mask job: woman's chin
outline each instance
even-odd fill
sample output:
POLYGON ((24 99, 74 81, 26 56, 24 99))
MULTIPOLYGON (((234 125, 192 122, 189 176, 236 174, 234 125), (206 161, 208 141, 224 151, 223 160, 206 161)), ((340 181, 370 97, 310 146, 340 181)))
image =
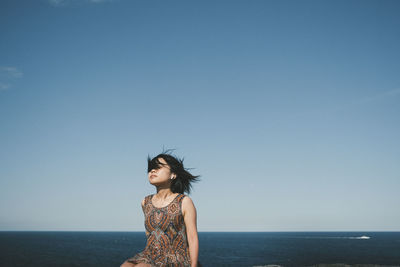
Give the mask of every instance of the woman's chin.
POLYGON ((150 184, 154 185, 158 185, 159 183, 156 178, 152 178, 150 179, 149 180, 150 184))
POLYGON ((159 181, 155 179, 149 179, 149 183, 154 186, 162 186, 167 185, 168 180, 167 182, 161 181, 159 181))

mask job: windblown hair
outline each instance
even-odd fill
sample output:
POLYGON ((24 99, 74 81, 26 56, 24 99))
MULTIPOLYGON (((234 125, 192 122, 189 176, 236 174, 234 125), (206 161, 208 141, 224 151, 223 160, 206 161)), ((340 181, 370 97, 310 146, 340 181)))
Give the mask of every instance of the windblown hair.
POLYGON ((163 158, 169 167, 172 173, 176 174, 176 178, 172 180, 171 184, 171 188, 170 188, 173 193, 179 193, 183 194, 184 192, 190 193, 192 186, 191 182, 198 182, 200 175, 195 176, 188 172, 189 168, 185 168, 183 164, 184 158, 181 159, 168 153, 174 149, 166 149, 162 153, 151 159, 150 155, 147 157, 148 165, 148 173, 153 169, 159 169, 164 164, 159 161, 159 158, 163 158))

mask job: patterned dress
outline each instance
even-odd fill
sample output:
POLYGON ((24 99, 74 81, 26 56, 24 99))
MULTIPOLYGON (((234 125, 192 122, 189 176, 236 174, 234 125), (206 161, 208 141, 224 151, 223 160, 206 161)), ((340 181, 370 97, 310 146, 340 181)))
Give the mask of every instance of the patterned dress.
POLYGON ((146 196, 143 210, 145 218, 145 225, 147 241, 146 247, 143 251, 128 259, 127 261, 135 264, 140 263, 146 263, 152 266, 162 267, 166 266, 177 267, 185 267, 190 266, 191 261, 190 259, 189 250, 186 233, 186 229, 182 212, 182 201, 185 195, 179 193, 170 204, 164 207, 160 208, 155 207, 152 203, 152 198, 154 194, 146 196))

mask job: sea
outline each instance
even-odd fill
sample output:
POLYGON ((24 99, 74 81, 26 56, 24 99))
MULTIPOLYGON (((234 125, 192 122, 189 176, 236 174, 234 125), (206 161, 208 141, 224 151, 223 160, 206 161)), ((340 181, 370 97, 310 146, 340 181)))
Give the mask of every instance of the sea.
MULTIPOLYGON (((199 260, 202 266, 334 266, 400 266, 400 232, 199 232, 199 260)), ((2 231, 0 235, 0 267, 35 266, 41 267, 68 266, 89 266, 106 267, 119 266, 128 258, 143 250, 146 244, 146 237, 144 232, 113 232, 33 231, 2 231)))

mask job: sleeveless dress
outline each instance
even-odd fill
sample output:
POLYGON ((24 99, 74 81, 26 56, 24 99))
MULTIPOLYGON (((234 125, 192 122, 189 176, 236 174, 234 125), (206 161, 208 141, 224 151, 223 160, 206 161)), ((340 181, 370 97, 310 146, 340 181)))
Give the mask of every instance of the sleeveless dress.
POLYGON ((141 252, 128 259, 127 261, 134 264, 141 263, 145 263, 158 267, 185 267, 190 266, 191 262, 189 253, 189 249, 183 215, 182 212, 182 201, 185 195, 179 193, 167 206, 160 208, 155 207, 152 203, 152 198, 154 194, 146 196, 144 206, 142 207, 145 218, 145 225, 147 241, 145 249, 141 252))

